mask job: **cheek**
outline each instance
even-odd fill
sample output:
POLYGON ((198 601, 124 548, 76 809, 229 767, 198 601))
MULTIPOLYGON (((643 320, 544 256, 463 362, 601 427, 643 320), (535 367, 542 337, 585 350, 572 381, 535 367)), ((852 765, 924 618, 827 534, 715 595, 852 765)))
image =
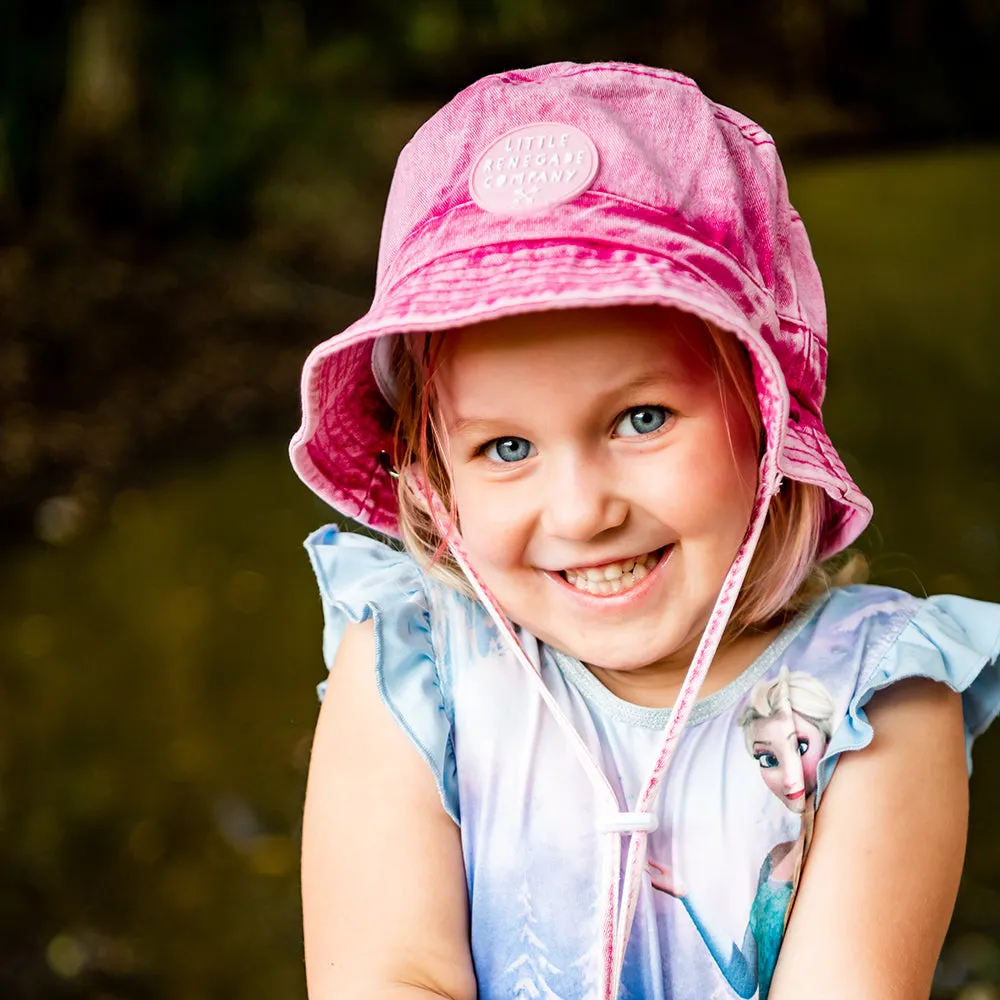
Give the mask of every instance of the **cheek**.
POLYGON ((658 509, 670 508, 671 519, 680 528, 688 528, 692 534, 716 536, 729 547, 742 539, 749 519, 757 482, 756 460, 746 444, 734 438, 731 443, 724 424, 717 421, 703 426, 700 433, 685 441, 685 446, 668 453, 656 470, 638 480, 645 488, 646 503, 658 509))
POLYGON ((824 749, 822 743, 818 743, 811 746, 802 759, 802 765, 804 780, 807 792, 811 793, 816 788, 816 776, 819 762, 822 757, 824 749))
POLYGON ((452 485, 455 504, 457 509, 460 529, 466 547, 476 566, 500 568, 507 568, 520 561, 527 538, 527 519, 524 515, 523 504, 518 503, 515 490, 509 488, 510 484, 488 483, 474 477, 457 475, 452 485))
POLYGON ((782 795, 784 791, 783 786, 783 768, 780 764, 774 767, 761 769, 762 776, 765 784, 771 792, 778 795, 782 795))
POLYGON ((750 427, 741 425, 729 431, 724 429, 715 441, 718 457, 714 481, 716 498, 721 508, 728 512, 741 539, 749 522, 758 483, 758 464, 756 443, 751 441, 750 427))

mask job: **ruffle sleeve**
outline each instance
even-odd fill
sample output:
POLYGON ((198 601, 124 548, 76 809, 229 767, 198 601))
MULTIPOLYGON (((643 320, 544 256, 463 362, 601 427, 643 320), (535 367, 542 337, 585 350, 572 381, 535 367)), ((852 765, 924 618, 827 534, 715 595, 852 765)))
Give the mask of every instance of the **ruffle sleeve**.
POLYGON ((974 739, 985 730, 1000 712, 1000 606, 951 595, 926 598, 866 678, 861 679, 851 698, 844 718, 833 735, 819 769, 818 784, 820 796, 829 781, 840 753, 867 747, 875 734, 863 709, 873 694, 901 680, 922 677, 944 683, 962 695, 968 767, 971 774, 971 750, 974 739))
MULTIPOLYGON (((408 555, 372 539, 328 526, 313 533, 305 543, 319 586, 324 612, 323 654, 327 669, 331 669, 347 624, 374 621, 376 683, 381 696, 392 715, 433 771, 445 810, 457 824, 459 820, 456 762, 453 747, 454 711, 446 671, 439 663, 434 649, 430 609, 420 570, 408 555)), ((318 686, 320 698, 325 694, 325 681, 318 686)))

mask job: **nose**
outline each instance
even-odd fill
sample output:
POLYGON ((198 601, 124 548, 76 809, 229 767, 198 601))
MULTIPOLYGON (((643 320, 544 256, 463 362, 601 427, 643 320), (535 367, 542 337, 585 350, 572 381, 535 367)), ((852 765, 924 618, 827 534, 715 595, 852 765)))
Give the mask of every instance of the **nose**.
POLYGON ((572 454, 562 456, 550 462, 544 485, 542 525, 547 534, 572 541, 587 541, 611 529, 621 526, 627 518, 629 509, 628 502, 619 489, 617 479, 612 470, 591 457, 572 454))

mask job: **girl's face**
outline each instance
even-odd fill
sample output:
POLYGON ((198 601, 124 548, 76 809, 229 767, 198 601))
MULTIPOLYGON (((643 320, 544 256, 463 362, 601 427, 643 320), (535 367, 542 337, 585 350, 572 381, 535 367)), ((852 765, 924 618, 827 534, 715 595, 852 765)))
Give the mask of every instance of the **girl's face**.
POLYGON ((748 524, 756 486, 758 445, 743 405, 715 373, 710 334, 692 317, 656 308, 625 308, 543 312, 498 320, 449 334, 448 351, 436 377, 438 414, 462 536, 474 566, 511 619, 542 640, 593 666, 612 671, 686 669, 748 524))
POLYGON ((795 713, 781 712, 766 719, 758 719, 751 723, 752 753, 760 766, 763 779, 770 791, 781 800, 788 809, 799 815, 805 811, 807 798, 815 791, 817 767, 826 747, 826 739, 815 725, 795 713))

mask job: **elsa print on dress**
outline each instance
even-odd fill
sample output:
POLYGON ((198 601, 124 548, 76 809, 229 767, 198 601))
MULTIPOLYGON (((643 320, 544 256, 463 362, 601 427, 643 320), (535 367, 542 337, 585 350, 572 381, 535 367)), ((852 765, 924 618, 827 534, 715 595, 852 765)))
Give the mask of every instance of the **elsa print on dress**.
POLYGON ((801 818, 797 839, 776 844, 763 861, 742 944, 721 940, 707 925, 684 884, 667 867, 650 858, 647 867, 653 887, 681 901, 726 980, 738 996, 749 999, 757 990, 759 1000, 766 1000, 796 886, 811 835, 818 767, 833 732, 835 704, 825 686, 812 675, 783 667, 776 678, 760 680, 752 690, 738 719, 748 752, 758 764, 765 785, 788 810, 801 818))

